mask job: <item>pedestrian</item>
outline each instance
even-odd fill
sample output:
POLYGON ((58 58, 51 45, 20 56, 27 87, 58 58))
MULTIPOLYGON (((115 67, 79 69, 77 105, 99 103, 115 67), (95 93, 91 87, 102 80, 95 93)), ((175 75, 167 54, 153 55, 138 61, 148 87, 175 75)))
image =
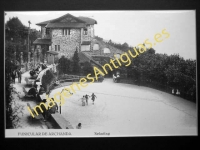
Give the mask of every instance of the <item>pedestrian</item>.
POLYGON ((76 126, 76 129, 81 129, 82 125, 81 127, 81 123, 77 123, 79 124, 76 126))
POLYGON ((178 94, 177 93, 177 89, 174 90, 174 95, 178 94))
POLYGON ((16 71, 15 69, 12 73, 12 81, 15 85, 16 72, 16 71))
POLYGON ((174 96, 174 89, 172 89, 172 93, 174 96))
POLYGON ((88 106, 88 101, 89 95, 86 94, 85 97, 86 103, 88 106))
POLYGON ((21 75, 22 73, 20 67, 19 70, 17 72, 18 78, 18 82, 21 83, 21 75))
POLYGON ((47 105, 45 104, 47 102, 46 99, 43 99, 41 103, 45 103, 42 105, 40 103, 41 107, 42 111, 43 111, 42 114, 44 118, 45 123, 46 122, 47 110, 47 109, 44 105, 47 105))
POLYGON ((176 95, 180 96, 178 95, 180 95, 180 91, 177 89, 176 95))
POLYGON ((85 96, 84 96, 81 98, 82 102, 82 106, 85 106, 85 96))
POLYGON ((95 94, 94 96, 94 93, 92 93, 91 98, 93 102, 93 106, 94 105, 95 97, 97 98, 95 94))

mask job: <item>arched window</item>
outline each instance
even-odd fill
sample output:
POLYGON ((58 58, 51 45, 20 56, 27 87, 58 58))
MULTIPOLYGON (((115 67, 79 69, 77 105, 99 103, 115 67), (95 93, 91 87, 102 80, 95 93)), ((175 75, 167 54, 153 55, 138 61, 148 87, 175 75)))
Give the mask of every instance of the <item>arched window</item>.
POLYGON ((99 50, 99 44, 94 44, 93 49, 94 50, 99 50))
POLYGON ((108 48, 104 48, 104 53, 111 53, 110 49, 108 48))

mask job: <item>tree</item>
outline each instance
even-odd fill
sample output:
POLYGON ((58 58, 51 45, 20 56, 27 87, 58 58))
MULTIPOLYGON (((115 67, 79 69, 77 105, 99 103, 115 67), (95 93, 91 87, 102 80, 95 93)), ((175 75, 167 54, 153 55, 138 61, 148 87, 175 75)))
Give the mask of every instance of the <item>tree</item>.
POLYGON ((90 73, 92 76, 94 72, 93 69, 93 68, 90 62, 86 61, 83 63, 82 71, 84 75, 88 75, 90 73))
MULTIPOLYGON (((15 47, 16 52, 18 57, 15 58, 21 59, 20 58, 20 52, 23 52, 23 57, 25 62, 26 61, 28 56, 27 47, 28 31, 28 27, 27 27, 24 25, 22 23, 17 17, 13 17, 8 20, 5 25, 6 30, 5 33, 5 38, 7 42, 9 42, 8 41, 13 43, 15 47)), ((36 30, 32 30, 31 28, 30 32, 31 31, 29 36, 30 38, 30 47, 32 43, 36 39, 41 36, 41 33, 36 30)))
POLYGON ((72 59, 73 67, 72 68, 72 72, 77 75, 79 74, 80 70, 79 60, 78 51, 76 50, 72 59))
POLYGON ((58 69, 60 74, 68 74, 72 71, 70 71, 71 67, 70 69, 71 61, 69 59, 63 56, 58 60, 59 66, 58 64, 58 69))
POLYGON ((47 91, 48 93, 48 88, 52 82, 53 81, 55 80, 55 77, 52 71, 48 70, 46 72, 42 77, 42 84, 46 92, 47 91))
POLYGON ((13 43, 7 42, 6 41, 5 53, 6 51, 5 58, 5 86, 6 100, 5 98, 6 106, 6 129, 10 129, 15 128, 18 126, 19 126, 20 116, 19 117, 20 113, 23 115, 23 111, 22 113, 23 106, 20 105, 16 103, 16 100, 19 99, 19 95, 16 91, 16 90, 11 83, 11 75, 12 71, 18 67, 14 58, 14 47, 13 43))

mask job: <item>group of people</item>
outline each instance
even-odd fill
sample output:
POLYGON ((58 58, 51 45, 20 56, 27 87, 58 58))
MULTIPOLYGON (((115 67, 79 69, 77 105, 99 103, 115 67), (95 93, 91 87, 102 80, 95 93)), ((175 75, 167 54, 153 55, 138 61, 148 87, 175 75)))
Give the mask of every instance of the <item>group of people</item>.
POLYGON ((172 89, 172 94, 174 95, 178 95, 179 96, 180 95, 180 91, 177 89, 172 89))
POLYGON ((88 100, 90 96, 91 98, 92 102, 93 100, 93 106, 94 104, 95 98, 97 98, 95 94, 93 92, 91 96, 87 95, 88 94, 84 95, 83 94, 82 101, 82 106, 88 105, 88 100))
POLYGON ((12 74, 11 75, 12 79, 12 83, 16 84, 15 83, 15 79, 17 75, 18 79, 18 83, 21 83, 21 79, 22 73, 20 68, 13 70, 12 74))
POLYGON ((30 72, 31 77, 35 76, 36 74, 36 76, 40 73, 41 69, 41 67, 39 66, 37 66, 36 69, 32 69, 30 72))
POLYGON ((41 95, 46 92, 44 89, 44 88, 41 84, 40 87, 39 91, 37 90, 37 86, 35 83, 32 87, 32 88, 29 89, 28 94, 28 95, 32 95, 37 101, 41 101, 40 95, 41 95))

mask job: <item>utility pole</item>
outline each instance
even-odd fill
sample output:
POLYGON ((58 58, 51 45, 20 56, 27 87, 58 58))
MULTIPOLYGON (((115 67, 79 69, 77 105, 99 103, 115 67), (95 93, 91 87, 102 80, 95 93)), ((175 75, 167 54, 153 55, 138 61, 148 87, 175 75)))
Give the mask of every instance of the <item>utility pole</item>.
MULTIPOLYGON (((29 54, 29 38, 30 30, 30 26, 31 22, 29 21, 28 20, 29 25, 28 32, 28 52, 27 55, 28 53, 27 57, 29 54)), ((28 57, 26 58, 28 59, 28 57)), ((28 64, 28 60, 27 61, 28 64)))

